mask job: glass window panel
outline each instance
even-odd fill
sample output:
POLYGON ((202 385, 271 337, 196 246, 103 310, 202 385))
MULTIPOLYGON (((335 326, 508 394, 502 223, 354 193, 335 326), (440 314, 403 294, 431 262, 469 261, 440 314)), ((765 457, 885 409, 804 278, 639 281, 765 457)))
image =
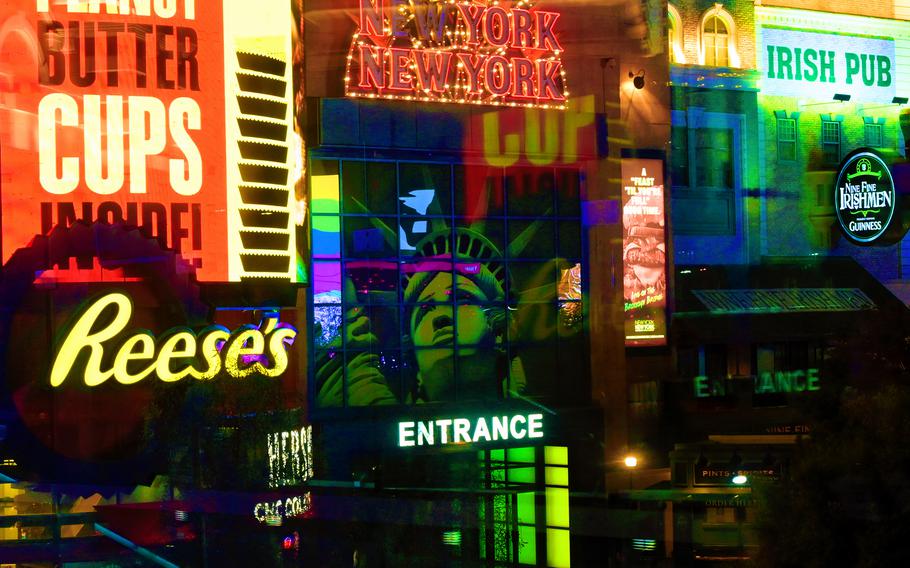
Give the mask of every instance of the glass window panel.
POLYGON ((416 216, 438 215, 447 216, 451 215, 451 167, 447 165, 434 165, 405 163, 399 165, 399 189, 400 211, 401 215, 416 216))
POLYGON ((359 217, 345 216, 344 221, 344 243, 345 255, 350 258, 398 258, 398 235, 394 228, 397 221, 394 217, 359 217))
POLYGON ((432 403, 439 402, 452 402, 456 400, 457 392, 454 363, 454 348, 450 345, 435 346, 421 341, 419 345, 415 345, 415 349, 407 354, 416 366, 416 383, 417 401, 422 402, 432 403))
POLYGON ((880 124, 865 124, 865 145, 872 147, 881 147, 883 144, 883 126, 880 124))
POLYGON ((342 165, 342 201, 344 213, 361 214, 396 214, 398 210, 396 169, 394 163, 376 162, 344 161, 342 165))
POLYGON ((554 568, 567 568, 571 566, 570 543, 570 530, 548 528, 546 531, 547 543, 547 566, 554 568))
POLYGON ((509 215, 516 216, 526 216, 553 215, 554 193, 556 181, 553 170, 538 168, 507 168, 505 175, 505 182, 509 215))
POLYGON ((546 523, 548 527, 556 527, 569 528, 569 513, 568 488, 547 487, 545 491, 546 501, 546 523))
POLYGON ((312 215, 312 236, 313 258, 339 258, 341 253, 340 246, 340 218, 335 216, 312 215))
POLYGON ((331 345, 340 345, 342 322, 342 307, 339 305, 316 305, 314 308, 314 341, 317 348, 324 347, 331 345))
POLYGON ((557 285, 561 272, 557 271, 558 265, 554 262, 510 262, 509 267, 511 280, 510 301, 535 302, 554 302, 557 298, 557 285))
POLYGON ((560 222, 558 225, 558 245, 557 256, 561 258, 572 259, 576 259, 581 257, 582 244, 581 241, 581 227, 579 221, 560 222))
POLYGON ((731 188, 733 184, 733 133, 732 129, 710 128, 700 128, 694 129, 694 133, 697 166, 696 167, 696 183, 698 187, 717 188, 731 188))
POLYGON ((338 166, 338 162, 333 160, 312 160, 311 165, 310 178, 312 203, 311 210, 313 214, 326 213, 335 214, 339 213, 340 180, 338 166))
POLYGON ((547 220, 539 219, 534 221, 512 220, 508 221, 509 253, 510 258, 523 259, 550 259, 556 256, 555 244, 556 240, 554 223, 547 220))
POLYGON ((523 447, 519 448, 511 448, 507 450, 506 459, 512 463, 535 463, 536 459, 534 447, 523 447))
POLYGON ((545 467, 545 483, 548 485, 567 487, 569 483, 568 468, 564 467, 545 467))
POLYGON ((568 448, 564 446, 545 446, 544 455, 545 464, 550 465, 557 465, 568 466, 568 448))
POLYGON ((502 216, 504 211, 503 181, 504 169, 497 168, 481 165, 467 165, 454 167, 454 212, 456 216, 468 217, 469 222, 491 216, 502 216))
POLYGON ((343 407, 344 399, 344 353, 334 350, 317 350, 314 359, 315 390, 317 407, 343 407))
POLYGON ((390 306, 364 306, 347 304, 345 315, 345 347, 349 349, 354 348, 367 349, 385 349, 397 347, 400 342, 400 330, 398 324, 398 311, 396 307, 390 306))
POLYGON ((399 264, 393 260, 362 260, 358 261, 350 261, 345 264, 345 277, 350 283, 358 303, 363 304, 393 304, 398 302, 399 292, 399 264))
POLYGON ((556 192, 557 214, 561 217, 578 217, 581 213, 580 197, 581 193, 581 176, 579 170, 562 169, 556 170, 556 192))
POLYGON ((313 273, 314 279, 313 284, 314 304, 329 303, 340 303, 342 298, 341 275, 341 266, 340 262, 324 262, 314 261, 313 266, 313 273))
POLYGON ((671 129, 671 170, 672 182, 674 186, 690 186, 689 175, 688 128, 681 126, 673 126, 671 129))

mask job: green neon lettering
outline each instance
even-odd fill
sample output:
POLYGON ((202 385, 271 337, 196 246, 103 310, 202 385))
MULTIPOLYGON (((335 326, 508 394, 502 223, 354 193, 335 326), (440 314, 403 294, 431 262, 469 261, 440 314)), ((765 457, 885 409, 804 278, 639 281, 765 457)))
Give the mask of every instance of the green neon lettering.
POLYGON ((695 394, 696 398, 704 398, 709 396, 706 376, 696 376, 694 380, 695 394))
POLYGON ((819 370, 816 368, 811 368, 807 370, 806 391, 816 391, 820 390, 819 377, 819 370))
POLYGON ((885 56, 878 56, 877 63, 878 79, 877 86, 882 87, 887 87, 892 84, 891 65, 891 61, 889 57, 885 56))
POLYGON ((846 77, 846 84, 853 84, 853 77, 860 72, 860 59, 858 55, 854 53, 848 52, 845 53, 846 67, 847 74, 846 77))
POLYGON ((818 68, 817 64, 818 58, 818 52, 813 49, 807 49, 805 52, 805 61, 806 69, 804 76, 807 81, 816 81, 818 78, 818 68))
POLYGON ((774 54, 775 46, 769 45, 767 47, 768 54, 767 58, 768 64, 768 79, 775 79, 774 68, 774 54))
POLYGON ((792 53, 789 48, 781 46, 777 46, 778 64, 778 78, 782 79, 784 78, 789 79, 793 79, 792 64, 792 60, 793 58, 792 53), (786 70, 786 77, 784 77, 784 73, 786 70))

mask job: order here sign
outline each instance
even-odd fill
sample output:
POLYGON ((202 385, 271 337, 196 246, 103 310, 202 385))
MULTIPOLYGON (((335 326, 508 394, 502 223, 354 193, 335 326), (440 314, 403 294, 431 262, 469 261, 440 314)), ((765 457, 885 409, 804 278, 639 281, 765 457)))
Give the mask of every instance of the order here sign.
MULTIPOLYGON (((238 131, 243 82, 237 73, 265 42, 252 24, 247 36, 233 33, 232 20, 244 16, 243 2, 186 0, 13 0, 0 4, 0 170, 2 174, 2 261, 35 236, 79 220, 135 225, 194 264, 201 281, 233 281, 243 276, 241 236, 248 227, 236 212, 246 205, 240 190, 245 182, 267 181, 261 186, 285 192, 272 202, 289 217, 287 125, 277 135, 263 136, 238 131), (259 152, 252 164, 266 163, 275 170, 268 180, 246 179, 241 138, 253 138, 278 152, 259 152)), ((280 3, 287 13, 286 26, 276 25, 287 40, 268 53, 278 67, 290 68, 290 13, 285 1, 280 3)), ((261 97, 277 104, 290 98, 290 86, 261 97)), ((267 13, 276 0, 265 0, 257 10, 267 13)), ((277 82, 285 84, 287 70, 275 72, 277 82)), ((272 228, 293 235, 287 219, 283 226, 272 228)), ((293 239, 288 238, 281 251, 287 255, 293 239)), ((290 119, 290 109, 276 119, 290 119)))

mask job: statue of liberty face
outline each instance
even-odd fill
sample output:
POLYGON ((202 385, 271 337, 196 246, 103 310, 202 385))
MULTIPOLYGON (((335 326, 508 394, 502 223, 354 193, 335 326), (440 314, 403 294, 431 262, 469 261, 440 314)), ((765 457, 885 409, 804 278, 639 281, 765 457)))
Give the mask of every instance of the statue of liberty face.
MULTIPOLYGON (((429 401, 450 400, 454 386, 454 378, 452 374, 452 359, 457 350, 462 377, 468 368, 474 369, 471 358, 495 358, 492 348, 495 344, 496 339, 485 312, 485 305, 489 300, 481 289, 469 278, 463 275, 446 272, 438 272, 420 294, 410 320, 410 330, 422 386, 429 401)), ((478 383, 496 385, 494 377, 478 377, 478 383)), ((490 363, 489 372, 495 373, 495 364, 490 363)))

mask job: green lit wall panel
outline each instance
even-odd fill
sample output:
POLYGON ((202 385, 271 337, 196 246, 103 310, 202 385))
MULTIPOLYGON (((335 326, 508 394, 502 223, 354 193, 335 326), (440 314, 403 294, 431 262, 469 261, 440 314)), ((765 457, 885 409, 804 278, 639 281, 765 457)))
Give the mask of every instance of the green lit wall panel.
POLYGON ((555 568, 568 568, 571 566, 570 543, 570 535, 569 530, 548 528, 546 533, 547 537, 547 566, 555 568))

